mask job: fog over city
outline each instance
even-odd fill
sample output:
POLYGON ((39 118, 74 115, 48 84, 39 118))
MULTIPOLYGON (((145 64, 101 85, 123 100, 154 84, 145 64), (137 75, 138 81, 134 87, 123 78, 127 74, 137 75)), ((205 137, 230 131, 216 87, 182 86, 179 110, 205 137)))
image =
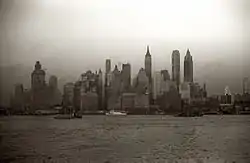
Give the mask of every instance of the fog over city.
POLYGON ((189 47, 194 63, 194 81, 201 83, 207 82, 208 94, 223 93, 225 86, 229 86, 232 92, 238 93, 242 92, 242 78, 249 76, 250 46, 250 2, 246 0, 145 0, 136 1, 130 0, 108 0, 98 1, 76 0, 72 1, 66 0, 0 0, 0 34, 1 96, 1 101, 7 101, 15 83, 23 83, 26 88, 30 87, 30 75, 33 70, 35 63, 38 59, 46 70, 47 79, 50 75, 57 75, 60 89, 67 82, 73 82, 79 78, 80 74, 89 69, 97 71, 100 67, 104 72, 105 59, 111 59, 113 69, 115 64, 120 65, 127 62, 131 63, 133 77, 144 64, 144 56, 146 52, 146 46, 149 45, 153 64, 153 72, 162 69, 168 69, 171 73, 171 55, 173 50, 178 49, 181 54, 181 76, 183 81, 183 59, 189 47))

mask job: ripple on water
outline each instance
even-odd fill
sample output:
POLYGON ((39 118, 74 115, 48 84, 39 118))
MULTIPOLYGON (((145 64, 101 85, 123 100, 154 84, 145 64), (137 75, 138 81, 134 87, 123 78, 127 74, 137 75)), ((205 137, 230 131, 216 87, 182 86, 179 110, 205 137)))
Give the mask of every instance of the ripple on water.
POLYGON ((91 163, 102 163, 106 161, 112 162, 151 162, 163 162, 172 160, 174 161, 178 160, 182 162, 189 159, 194 159, 195 163, 199 160, 207 160, 207 162, 215 163, 227 159, 228 163, 233 161, 238 162, 248 163, 249 159, 250 143, 248 132, 250 124, 250 116, 226 116, 222 118, 218 116, 214 116, 194 119, 186 118, 179 118, 164 116, 165 117, 155 116, 127 116, 126 118, 98 116, 85 117, 81 120, 59 121, 47 117, 33 118, 22 117, 14 118, 10 117, 1 120, 3 128, 1 135, 2 139, 0 150, 1 162, 38 162, 43 160, 46 162, 71 162, 75 163, 90 160, 91 163))

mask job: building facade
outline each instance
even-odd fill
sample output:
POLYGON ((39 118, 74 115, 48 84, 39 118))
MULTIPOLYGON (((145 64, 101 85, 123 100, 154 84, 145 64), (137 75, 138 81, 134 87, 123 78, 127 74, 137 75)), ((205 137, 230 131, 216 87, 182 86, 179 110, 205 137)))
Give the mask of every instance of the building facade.
POLYGON ((172 80, 176 83, 177 89, 179 92, 180 78, 180 54, 178 50, 174 50, 172 53, 172 80))
POLYGON ((193 82, 193 60, 189 50, 188 48, 186 55, 184 59, 184 82, 193 82))
POLYGON ((152 88, 153 90, 152 79, 152 58, 149 50, 149 46, 147 46, 147 51, 145 57, 144 67, 145 69, 146 75, 148 78, 149 85, 148 86, 149 98, 149 102, 152 103, 153 96, 152 91, 153 93, 152 88))
POLYGON ((131 88, 131 66, 128 62, 127 64, 123 64, 122 67, 121 76, 122 88, 122 92, 129 92, 129 91, 131 88))
POLYGON ((42 70, 42 66, 38 60, 35 65, 35 68, 31 75, 31 86, 33 91, 35 91, 43 89, 46 85, 45 80, 45 76, 46 74, 44 70, 42 70))
POLYGON ((168 92, 170 89, 170 87, 175 87, 175 83, 174 82, 170 80, 170 76, 168 72, 168 70, 162 70, 154 73, 153 86, 153 97, 155 101, 157 97, 163 95, 164 92, 168 92))
POLYGON ((99 90, 101 90, 100 80, 100 79, 99 75, 101 74, 101 71, 99 71, 99 74, 97 72, 93 73, 93 72, 89 70, 81 75, 81 79, 75 83, 74 90, 74 107, 77 112, 95 111, 99 109, 101 101, 99 97, 102 94, 99 94, 99 90))
POLYGON ((43 71, 42 66, 38 60, 35 65, 35 69, 33 71, 31 75, 31 89, 32 93, 31 95, 32 105, 33 111, 41 109, 44 109, 49 107, 50 94, 47 92, 49 92, 48 89, 45 79, 46 74, 44 70, 43 71))
POLYGON ((74 83, 67 83, 64 85, 63 92, 63 106, 66 107, 73 107, 74 101, 73 102, 74 98, 74 83))
POLYGON ((136 76, 135 86, 135 90, 137 94, 149 94, 149 80, 146 74, 146 73, 145 69, 141 68, 138 73, 137 78, 136 76))
POLYGON ((108 110, 113 110, 111 109, 120 110, 121 108, 120 102, 121 100, 121 91, 122 81, 121 70, 120 72, 117 65, 115 65, 115 67, 113 71, 112 72, 112 77, 110 89, 110 93, 108 99, 108 110))

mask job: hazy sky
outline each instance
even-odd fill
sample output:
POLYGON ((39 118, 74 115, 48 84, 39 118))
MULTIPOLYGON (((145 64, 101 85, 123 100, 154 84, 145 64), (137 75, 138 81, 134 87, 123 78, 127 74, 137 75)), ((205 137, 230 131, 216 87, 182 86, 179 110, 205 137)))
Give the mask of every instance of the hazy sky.
MULTIPOLYGON (((142 66, 146 49, 146 45, 150 45, 150 50, 152 55, 154 71, 166 68, 171 72, 171 54, 174 49, 181 50, 181 63, 188 47, 194 59, 194 72, 195 80, 201 83, 206 82, 211 93, 223 92, 224 86, 229 85, 233 92, 241 92, 242 76, 250 76, 249 71, 250 51, 248 47, 250 32, 250 2, 246 0, 0 0, 0 52, 1 56, 0 65, 5 66, 21 65, 28 67, 31 73, 35 61, 40 60, 49 74, 56 74, 60 78, 74 81, 81 73, 88 69, 96 70, 100 67, 104 68, 105 58, 112 58, 112 64, 122 62, 128 62, 132 63, 133 74, 137 73, 142 66)), ((181 70, 183 75, 183 62, 181 70)))

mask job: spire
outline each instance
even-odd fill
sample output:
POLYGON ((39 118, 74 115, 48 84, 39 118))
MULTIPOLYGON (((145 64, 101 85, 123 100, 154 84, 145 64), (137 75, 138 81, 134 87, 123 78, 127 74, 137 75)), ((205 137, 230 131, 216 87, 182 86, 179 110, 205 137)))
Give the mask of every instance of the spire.
POLYGON ((190 57, 190 51, 188 47, 186 55, 189 55, 190 57))
POLYGON ((147 45, 147 49, 146 56, 151 56, 149 50, 149 45, 147 45))
POLYGON ((189 48, 188 48, 186 53, 185 60, 190 60, 191 59, 192 61, 192 56, 191 56, 189 48))

